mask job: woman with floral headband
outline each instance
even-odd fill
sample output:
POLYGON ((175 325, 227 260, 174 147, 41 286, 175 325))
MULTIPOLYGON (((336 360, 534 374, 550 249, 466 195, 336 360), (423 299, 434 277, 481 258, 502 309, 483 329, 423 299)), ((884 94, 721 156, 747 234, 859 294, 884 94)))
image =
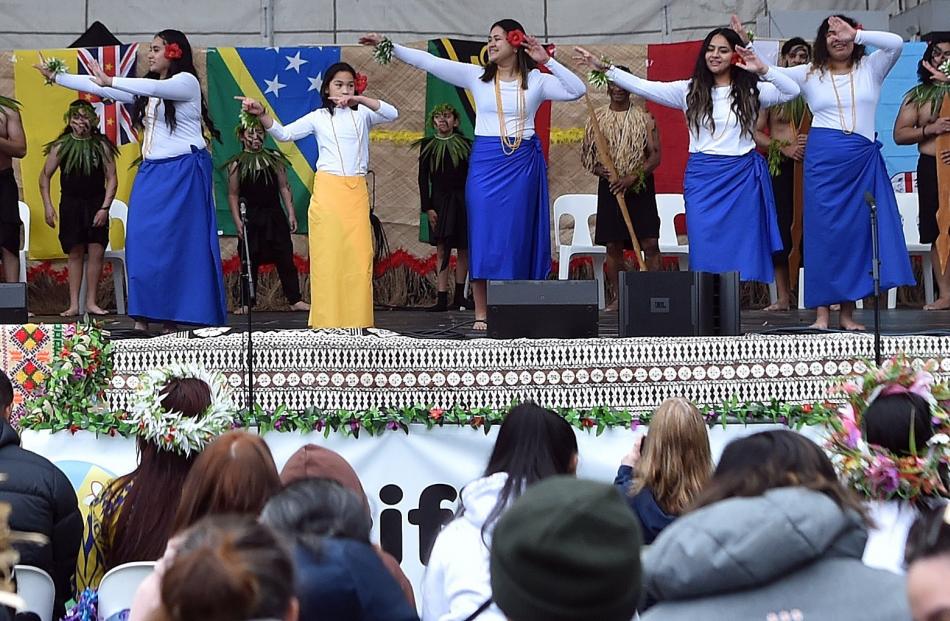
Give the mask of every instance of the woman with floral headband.
POLYGON ((311 274, 311 305, 309 325, 314 328, 360 328, 373 326, 373 232, 371 227, 369 197, 365 176, 368 169, 370 128, 377 124, 394 121, 399 113, 391 104, 361 94, 365 88, 365 78, 346 62, 332 65, 324 71, 320 94, 322 106, 285 126, 268 114, 261 102, 239 96, 244 112, 257 117, 271 136, 280 141, 295 141, 309 135, 316 135, 319 148, 312 195, 308 214, 311 274))
POLYGON ((751 48, 742 47, 739 35, 730 28, 716 28, 707 35, 698 54, 691 79, 671 82, 648 81, 598 59, 582 47, 575 48, 579 66, 592 69, 602 78, 650 101, 682 110, 685 114, 690 136, 690 155, 685 173, 684 190, 690 251, 690 270, 715 273, 738 271, 742 280, 770 282, 774 279, 772 256, 782 245, 766 162, 755 150, 755 126, 760 108, 782 103, 795 98, 800 93, 797 85, 762 62, 751 48))
POLYGON ((449 104, 442 103, 434 107, 430 115, 430 120, 434 133, 413 143, 420 148, 418 178, 422 212, 427 219, 430 244, 435 245, 437 250, 437 304, 426 310, 433 312, 456 310, 465 305, 464 293, 468 262, 467 213, 465 207, 465 190, 471 143, 458 129, 460 118, 457 110, 449 104), (448 265, 453 247, 457 250, 457 259, 453 303, 448 303, 448 265))
POLYGON ((813 115, 804 157, 804 255, 810 268, 804 271, 805 307, 818 308, 814 327, 825 329, 829 327, 831 305, 840 303, 840 327, 847 330, 863 330, 864 326, 853 320, 854 301, 873 293, 871 222, 866 197, 869 193, 877 202, 878 236, 881 291, 915 282, 902 232, 902 225, 893 190, 881 153, 881 143, 876 141, 875 116, 883 82, 900 57, 903 44, 901 37, 893 33, 862 30, 856 21, 842 15, 833 15, 821 22, 814 44, 814 57, 811 63, 789 68, 773 68, 798 82, 803 97, 813 115), (866 56, 866 44, 878 49, 866 56))
POLYGON ((485 67, 438 58, 426 52, 392 44, 389 39, 374 33, 363 36, 359 42, 381 50, 390 49, 395 57, 472 93, 476 111, 475 134, 466 187, 470 264, 475 310, 474 330, 487 330, 487 280, 546 279, 551 267, 549 202, 546 165, 541 150, 541 142, 535 134, 534 117, 541 104, 547 100, 574 101, 587 92, 584 83, 568 69, 553 59, 535 37, 526 35, 523 26, 515 20, 503 19, 491 25, 487 47, 488 63, 485 67), (549 70, 548 74, 536 69, 540 64, 549 70))
POLYGON ((68 256, 68 268, 70 305, 61 315, 65 317, 78 315, 80 307, 79 298, 83 275, 84 256, 89 255, 85 274, 87 285, 85 308, 90 314, 103 315, 107 312, 99 307, 96 300, 104 253, 109 241, 109 211, 117 189, 115 158, 118 152, 115 146, 98 128, 99 118, 91 103, 80 99, 71 103, 64 117, 67 125, 58 137, 46 145, 44 151, 47 158, 39 179, 39 186, 45 209, 45 222, 51 227, 55 226, 57 217, 50 195, 50 179, 58 168, 60 172, 59 238, 63 250, 68 256))
POLYGON ((173 331, 177 323, 200 325, 223 325, 226 320, 226 305, 212 185, 212 165, 203 130, 218 138, 218 133, 208 113, 194 64, 191 46, 184 34, 176 30, 163 30, 154 37, 147 56, 149 71, 143 79, 108 76, 97 63, 91 62, 91 75, 74 75, 58 72, 45 59, 36 67, 47 79, 65 87, 132 105, 132 124, 141 130, 142 161, 131 192, 126 247, 129 284, 128 314, 136 320, 135 329, 147 330, 149 321, 163 321, 166 331, 173 331))
POLYGON ((160 558, 172 533, 173 522, 185 480, 199 454, 213 439, 231 429, 236 410, 225 378, 194 366, 174 365, 168 368, 151 371, 141 378, 130 408, 128 421, 137 431, 138 464, 133 471, 108 483, 92 502, 76 571, 77 594, 87 587, 96 588, 106 571, 122 564, 135 561, 153 561, 160 558))

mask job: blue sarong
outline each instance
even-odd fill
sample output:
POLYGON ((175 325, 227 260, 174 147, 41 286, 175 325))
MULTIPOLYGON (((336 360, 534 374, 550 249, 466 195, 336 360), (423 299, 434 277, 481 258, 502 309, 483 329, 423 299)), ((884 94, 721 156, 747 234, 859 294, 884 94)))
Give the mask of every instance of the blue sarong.
POLYGON ((546 278, 551 268, 549 199, 546 166, 537 135, 524 141, 512 155, 503 154, 499 137, 476 136, 470 156, 465 198, 468 217, 470 272, 472 279, 523 280, 541 280, 546 278))
POLYGON ((774 278, 772 254, 783 249, 768 169, 763 157, 752 151, 742 156, 730 156, 693 153, 689 156, 684 179, 684 196, 686 215, 690 270, 714 273, 739 272, 742 281, 772 282, 774 278))
POLYGON ((145 160, 141 163, 131 191, 126 239, 126 255, 129 284, 128 312, 130 316, 150 320, 214 326, 226 324, 226 304, 212 186, 212 160, 207 150, 192 147, 191 153, 160 160, 145 160))
POLYGON ((828 128, 811 128, 806 146, 804 176, 804 256, 808 261, 804 272, 805 306, 810 308, 861 299, 873 293, 870 212, 864 196, 867 191, 875 198, 878 206, 878 232, 881 266, 881 291, 901 285, 911 285, 915 283, 903 234, 903 229, 894 193, 880 151, 883 145, 858 134, 848 134, 828 128))

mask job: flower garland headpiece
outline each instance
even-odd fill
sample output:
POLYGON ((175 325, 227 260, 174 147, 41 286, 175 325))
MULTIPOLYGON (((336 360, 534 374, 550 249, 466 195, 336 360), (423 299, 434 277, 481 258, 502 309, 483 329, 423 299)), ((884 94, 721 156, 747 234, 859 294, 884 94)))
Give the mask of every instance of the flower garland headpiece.
POLYGON ((189 364, 174 364, 165 368, 150 370, 139 378, 140 384, 133 397, 129 421, 136 429, 138 436, 157 445, 161 449, 175 452, 188 456, 193 452, 199 452, 216 437, 231 429, 237 410, 226 380, 220 373, 213 373, 197 365, 189 364), (196 417, 185 416, 182 412, 170 412, 162 407, 163 390, 171 379, 192 378, 202 380, 209 386, 211 394, 211 404, 203 413, 196 417))
POLYGON ((848 401, 822 421, 829 435, 827 447, 844 482, 867 498, 878 500, 901 499, 917 503, 927 497, 948 495, 943 475, 950 461, 950 388, 947 383, 936 383, 933 374, 937 364, 931 361, 917 371, 905 356, 899 355, 875 369, 871 364, 864 376, 840 378, 832 389, 833 393, 846 395, 848 401), (862 436, 863 416, 869 406, 879 397, 905 393, 917 394, 930 404, 931 423, 934 433, 927 443, 926 450, 918 453, 910 434, 910 455, 899 455, 881 446, 869 445, 862 436))

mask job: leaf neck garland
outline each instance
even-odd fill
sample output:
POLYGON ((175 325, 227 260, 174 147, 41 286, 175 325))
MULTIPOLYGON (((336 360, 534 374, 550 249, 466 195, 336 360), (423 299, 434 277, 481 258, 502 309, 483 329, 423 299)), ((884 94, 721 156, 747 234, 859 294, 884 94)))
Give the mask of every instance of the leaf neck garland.
POLYGON ((919 109, 928 103, 933 114, 939 114, 945 95, 950 94, 950 83, 935 83, 921 83, 909 90, 905 96, 906 102, 915 104, 919 109))
POLYGON ((284 169, 292 164, 282 151, 265 148, 258 151, 241 151, 226 162, 225 167, 230 169, 231 164, 236 165, 240 181, 247 181, 256 182, 261 179, 267 182, 274 181, 279 170, 284 169))
POLYGON ((774 107, 779 117, 780 118, 789 122, 796 128, 800 127, 807 107, 804 97, 800 96, 787 102, 774 107))
POLYGON ((86 176, 91 175, 95 168, 102 166, 105 161, 114 159, 118 154, 118 150, 112 142, 103 134, 95 133, 84 139, 77 138, 70 132, 66 132, 56 139, 44 146, 44 155, 48 155, 54 147, 58 148, 58 155, 60 162, 60 169, 63 174, 73 174, 77 171, 86 176))
POLYGON ((20 102, 14 99, 0 95, 0 108, 4 108, 16 111, 20 110, 21 106, 20 102))
POLYGON ((461 133, 454 132, 450 136, 446 137, 435 135, 423 138, 412 143, 413 147, 420 147, 420 155, 428 161, 432 173, 445 169, 445 163, 447 156, 451 161, 453 168, 458 168, 461 162, 468 158, 471 150, 471 144, 461 133))

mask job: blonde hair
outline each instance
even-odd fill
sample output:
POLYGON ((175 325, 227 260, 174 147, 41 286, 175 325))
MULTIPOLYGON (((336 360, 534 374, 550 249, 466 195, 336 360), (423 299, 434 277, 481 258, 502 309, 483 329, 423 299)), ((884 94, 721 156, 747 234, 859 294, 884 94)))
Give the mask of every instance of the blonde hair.
POLYGON ((651 491, 657 503, 666 513, 677 515, 685 510, 710 479, 713 469, 708 433, 703 417, 695 406, 685 398, 670 398, 661 403, 651 419, 643 453, 636 467, 635 483, 631 490, 632 495, 646 488, 651 491))

